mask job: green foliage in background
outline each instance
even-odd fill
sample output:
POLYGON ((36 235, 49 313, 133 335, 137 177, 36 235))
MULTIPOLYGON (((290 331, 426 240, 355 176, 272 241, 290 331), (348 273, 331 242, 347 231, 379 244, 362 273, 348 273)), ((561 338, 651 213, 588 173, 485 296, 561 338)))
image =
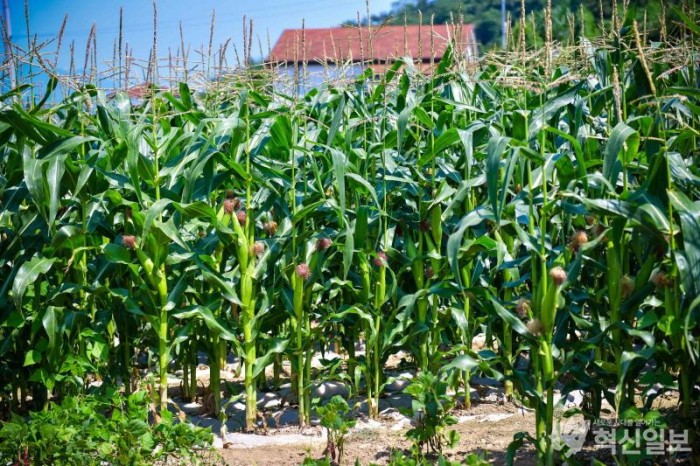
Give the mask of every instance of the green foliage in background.
MULTIPOLYGON (((400 0, 393 3, 391 10, 371 16, 370 23, 377 25, 388 23, 395 24, 420 24, 429 25, 432 20, 436 24, 448 24, 462 21, 468 24, 474 24, 476 37, 479 43, 487 49, 501 44, 502 31, 501 8, 501 0, 400 0)), ((609 30, 613 11, 612 3, 608 1, 588 0, 568 0, 564 1, 552 1, 553 39, 567 44, 573 28, 574 38, 584 35, 591 37, 601 33, 601 24, 609 30)), ((544 0, 525 0, 525 8, 528 45, 533 47, 544 44, 546 23, 543 12, 548 3, 544 0)), ((661 0, 631 0, 627 6, 638 11, 637 17, 657 38, 662 16, 661 0)), ((517 0, 505 0, 506 12, 517 37, 521 11, 521 2, 517 0)), ((671 30, 672 20, 670 15, 667 19, 667 25, 671 30)), ((624 10, 623 2, 619 2, 619 11, 624 10)), ((347 21, 349 25, 357 22, 347 21)))
POLYGON ((59 403, 51 403, 45 411, 32 412, 28 420, 16 415, 11 420, 3 424, 0 432, 0 461, 11 464, 34 465, 97 465, 101 464, 124 465, 143 465, 164 464, 169 458, 196 464, 213 459, 210 445, 213 437, 209 430, 176 421, 171 412, 165 412, 163 421, 156 426, 149 424, 149 406, 153 401, 147 391, 137 391, 125 398, 115 392, 108 395, 84 395, 67 397, 59 403))

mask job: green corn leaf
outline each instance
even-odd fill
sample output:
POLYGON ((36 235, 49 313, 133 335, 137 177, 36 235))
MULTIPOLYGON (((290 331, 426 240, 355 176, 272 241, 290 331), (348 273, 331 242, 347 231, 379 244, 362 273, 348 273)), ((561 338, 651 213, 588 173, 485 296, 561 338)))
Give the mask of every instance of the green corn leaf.
POLYGON ((679 191, 669 189, 668 194, 672 204, 678 213, 680 219, 685 261, 687 265, 678 268, 684 283, 685 292, 689 294, 687 299, 692 300, 700 295, 700 201, 692 202, 686 195, 679 191))
POLYGON ((680 18, 683 23, 692 33, 696 35, 700 35, 700 27, 697 22, 697 20, 695 20, 689 16, 682 10, 678 6, 670 5, 670 7, 674 14, 680 18))
POLYGON ((547 100, 543 106, 536 108, 533 112, 529 127, 529 139, 535 139, 540 132, 557 113, 565 107, 572 104, 576 100, 576 96, 584 84, 580 83, 563 93, 553 98, 547 100))
POLYGON ((56 218, 59 206, 61 189, 61 181, 65 172, 65 164, 66 154, 59 154, 48 159, 48 164, 46 176, 46 182, 48 185, 49 196, 50 200, 49 205, 49 216, 48 223, 52 225, 56 218))
POLYGON ((276 338, 272 340, 272 344, 268 347, 264 355, 256 358, 253 368, 253 378, 255 378, 263 372, 272 362, 277 355, 285 352, 289 343, 288 339, 276 338))
POLYGON ((45 206, 48 205, 48 194, 45 189, 44 175, 43 170, 43 161, 32 157, 28 149, 23 154, 24 181, 31 196, 39 211, 48 223, 48 214, 45 209, 45 206))
POLYGON ((161 222, 156 219, 153 223, 153 227, 159 230, 173 242, 185 250, 189 252, 189 247, 183 240, 180 235, 179 230, 175 224, 173 218, 169 218, 167 222, 161 222))
POLYGON ((341 211, 345 216, 346 204, 345 177, 347 159, 343 153, 335 149, 331 149, 332 158, 335 178, 336 188, 338 193, 341 211))
POLYGON ((453 276, 460 280, 459 265, 459 253, 463 243, 463 239, 466 232, 469 228, 478 225, 486 219, 493 219, 493 215, 486 209, 480 209, 470 213, 461 220, 456 231, 449 236, 447 244, 447 258, 453 273, 453 276))
POLYGON ((183 309, 172 312, 172 317, 178 319, 190 319, 194 318, 201 319, 206 325, 209 330, 221 338, 234 343, 237 344, 238 340, 236 335, 227 328, 224 325, 219 319, 217 319, 209 308, 204 306, 188 306, 183 309))
POLYGON ((139 159, 141 156, 139 149, 138 135, 135 130, 129 133, 127 141, 126 166, 131 186, 135 193, 139 203, 142 203, 143 195, 142 196, 141 185, 142 179, 141 179, 138 167, 139 163, 139 159))
POLYGON ((4 102, 4 101, 17 96, 21 96, 23 92, 32 87, 30 84, 24 83, 4 94, 0 95, 0 102, 4 102))
POLYGON ((202 262, 197 262, 200 271, 205 281, 213 285, 222 293, 222 297, 228 301, 240 305, 242 304, 237 294, 233 283, 226 280, 217 273, 210 271, 202 262))
POLYGON ((48 146, 62 139, 74 136, 71 132, 57 127, 49 123, 43 121, 28 113, 16 104, 13 108, 0 111, 0 122, 4 122, 11 126, 13 129, 27 137, 34 142, 41 146, 48 146))
POLYGON ((444 371, 448 371, 451 369, 455 369, 463 371, 470 371, 479 366, 479 361, 473 357, 467 354, 462 354, 454 358, 451 362, 444 366, 439 370, 444 371))
POLYGON ((516 332, 524 336, 530 336, 530 333, 525 325, 517 316, 503 307, 493 296, 489 296, 489 299, 497 315, 507 323, 516 332))
POLYGON ((399 152, 401 152, 405 140, 405 136, 408 126, 409 119, 411 114, 411 107, 405 107, 400 113, 398 117, 397 128, 397 143, 399 152))
POLYGON ((29 113, 35 114, 41 110, 49 99, 49 98, 58 85, 58 78, 55 76, 51 76, 48 83, 46 83, 46 90, 43 97, 41 99, 32 109, 29 113))
POLYGON ((352 227, 348 225, 345 230, 343 248, 343 280, 346 280, 349 272, 352 265, 355 248, 354 243, 354 237, 355 235, 352 227))
POLYGON ((343 95, 340 100, 334 113, 333 119, 329 128, 328 135, 326 143, 329 147, 332 145, 336 135, 337 134, 342 122, 342 118, 344 114, 346 100, 343 95))
POLYGON ((438 154, 461 140, 460 134, 456 128, 451 128, 441 134, 435 141, 431 151, 427 152, 418 162, 418 166, 424 166, 432 161, 438 154))
POLYGON ((28 286, 32 284, 42 275, 48 273, 57 259, 53 258, 43 258, 35 257, 21 265, 16 275, 12 286, 13 299, 18 309, 22 309, 23 299, 28 286))
POLYGON ((501 208, 504 202, 507 184, 510 180, 514 166, 513 157, 509 158, 507 165, 506 174, 502 182, 500 173, 501 161, 510 141, 509 137, 498 136, 490 139, 487 150, 486 172, 489 202, 497 222, 500 222, 501 208), (502 193, 500 199, 498 195, 499 187, 502 193))
POLYGON ((586 166, 582 149, 580 144, 577 139, 566 133, 550 126, 545 126, 543 129, 559 136, 565 139, 570 143, 573 150, 576 161, 576 167, 578 179, 583 183, 584 190, 588 189, 588 178, 586 172, 586 166))
POLYGON ((608 181, 614 186, 617 184, 618 178, 623 166, 625 166, 629 163, 632 156, 636 155, 640 140, 640 136, 638 132, 621 121, 616 125, 611 134, 606 146, 603 162, 603 174, 608 181))
POLYGON ((354 247, 358 250, 363 250, 368 246, 367 241, 368 241, 369 227, 368 223, 369 221, 369 208, 366 206, 360 206, 357 210, 356 219, 353 225, 353 229, 354 247))
POLYGON ((48 346, 49 349, 53 349, 60 338, 58 326, 56 312, 61 309, 54 306, 48 306, 42 318, 42 324, 47 334, 49 343, 48 346))
POLYGON ((42 353, 34 349, 32 349, 27 352, 25 356, 24 363, 24 367, 30 366, 38 363, 41 362, 42 358, 42 353))
POLYGON ((369 182, 359 175, 354 173, 346 173, 346 177, 359 184, 369 193, 377 208, 380 213, 382 212, 381 204, 380 203, 376 192, 374 188, 369 182))
POLYGON ((269 133, 275 145, 282 149, 289 150, 293 147, 292 128, 292 124, 288 115, 279 115, 275 120, 269 130, 269 133))
POLYGON ((103 247, 103 251, 107 260, 113 263, 130 264, 132 261, 132 257, 128 250, 124 247, 118 244, 113 243, 109 243, 103 247))
POLYGON ((153 226, 155 221, 162 215, 165 208, 173 202, 172 200, 168 199, 160 199, 153 204, 148 210, 145 217, 144 222, 142 234, 145 237, 149 235, 153 226))
POLYGON ((621 356, 620 363, 617 369, 618 381, 616 391, 616 399, 621 399, 623 390, 625 390, 627 386, 625 382, 627 375, 632 364, 636 360, 641 359, 642 361, 646 361, 650 360, 655 352, 655 347, 646 347, 637 352, 628 351, 624 351, 621 356))

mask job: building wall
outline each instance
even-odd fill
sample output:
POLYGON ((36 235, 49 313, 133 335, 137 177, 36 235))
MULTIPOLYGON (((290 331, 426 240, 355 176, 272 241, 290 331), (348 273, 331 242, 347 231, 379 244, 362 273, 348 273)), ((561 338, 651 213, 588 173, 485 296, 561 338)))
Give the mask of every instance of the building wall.
POLYGON ((275 87, 278 91, 291 94, 295 86, 295 73, 298 73, 298 85, 296 90, 301 96, 313 88, 319 87, 328 82, 347 82, 351 81, 364 72, 365 68, 358 64, 351 64, 340 66, 332 64, 326 65, 322 65, 318 63, 308 63, 305 69, 300 65, 296 71, 294 65, 280 65, 277 69, 277 74, 278 78, 275 83, 275 87))

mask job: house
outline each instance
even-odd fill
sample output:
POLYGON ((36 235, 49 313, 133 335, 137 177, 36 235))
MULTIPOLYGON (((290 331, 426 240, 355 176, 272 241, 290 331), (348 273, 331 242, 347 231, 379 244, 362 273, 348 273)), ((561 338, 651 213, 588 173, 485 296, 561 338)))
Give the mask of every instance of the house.
POLYGON ((290 78, 304 68, 307 77, 306 86, 313 86, 329 79, 351 78, 361 73, 368 67, 372 68, 376 76, 380 75, 398 59, 408 56, 412 58, 417 67, 427 73, 430 69, 431 65, 440 61, 450 43, 454 43, 456 52, 468 59, 476 57, 478 52, 473 25, 467 24, 461 26, 445 25, 421 26, 417 25, 397 26, 386 25, 373 27, 344 27, 313 29, 286 29, 270 52, 268 62, 290 78))
POLYGON ((176 96, 179 96, 177 89, 172 89, 164 86, 160 86, 150 82, 144 82, 129 86, 124 89, 117 89, 108 94, 108 98, 113 98, 118 92, 124 92, 131 102, 133 104, 140 104, 151 98, 154 92, 169 92, 176 96))

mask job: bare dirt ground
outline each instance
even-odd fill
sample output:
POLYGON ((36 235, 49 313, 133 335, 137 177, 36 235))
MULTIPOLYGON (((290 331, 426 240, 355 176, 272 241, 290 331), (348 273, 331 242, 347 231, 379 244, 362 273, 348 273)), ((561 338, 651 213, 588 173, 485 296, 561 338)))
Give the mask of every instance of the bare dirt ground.
MULTIPOLYGON (((535 417, 533 412, 522 410, 512 404, 478 403, 470 411, 460 410, 453 412, 461 421, 452 427, 460 433, 460 439, 456 448, 445 450, 446 456, 452 460, 462 460, 471 453, 481 454, 491 465, 505 465, 508 447, 516 433, 523 432, 534 434, 535 417)), ((363 466, 372 464, 385 465, 395 449, 402 450, 407 454, 411 444, 404 437, 406 429, 395 429, 395 420, 384 418, 379 420, 382 426, 362 427, 362 421, 358 422, 358 427, 349 434, 346 441, 343 465, 355 465, 357 460, 363 466)), ((286 466, 299 465, 307 458, 320 459, 324 456, 325 443, 320 436, 321 429, 317 427, 306 431, 310 438, 315 440, 294 445, 228 449, 219 450, 221 464, 232 465, 286 466)), ((618 464, 607 448, 597 448, 593 441, 593 435, 589 432, 586 446, 574 457, 576 461, 570 464, 593 464, 593 458, 606 466, 618 464)), ((691 460, 688 452, 675 457, 663 455, 656 456, 646 464, 655 465, 691 466, 691 460)), ((677 396, 668 395, 660 398, 655 405, 673 424, 677 411, 677 396)), ((518 466, 537 466, 534 446, 524 445, 517 452, 513 463, 518 466)), ((285 435, 300 432, 298 427, 290 427, 272 430, 269 435, 285 435)))
MULTIPOLYGON (((453 412, 462 422, 452 427, 460 433, 460 441, 456 448, 446 450, 447 456, 453 459, 461 459, 470 453, 481 453, 494 464, 504 464, 507 448, 515 433, 522 431, 532 432, 534 424, 534 414, 517 408, 511 404, 493 404, 486 403, 475 405, 470 411, 459 411, 453 412)), ((343 464, 352 465, 357 459, 363 466, 371 463, 386 464, 394 449, 407 450, 411 444, 403 437, 407 429, 391 430, 396 421, 381 419, 382 427, 365 428, 359 427, 349 434, 346 441, 343 464)), ((322 458, 325 446, 322 442, 295 446, 263 447, 244 449, 224 449, 220 451, 223 463, 229 465, 288 466, 301 464, 306 457, 322 458)), ((525 466, 536 465, 533 449, 522 449, 516 458, 516 464, 525 466)), ((300 432, 295 426, 286 432, 300 432)))
MULTIPOLYGON (((234 465, 299 465, 307 458, 322 459, 326 445, 325 434, 319 425, 301 430, 298 425, 298 412, 279 392, 258 393, 259 408, 268 427, 251 434, 241 433, 243 405, 231 405, 227 410, 226 430, 222 438, 222 424, 206 412, 204 398, 188 405, 178 402, 180 386, 171 385, 171 396, 187 414, 188 420, 198 425, 211 427, 217 437, 216 444, 221 464, 234 465), (267 408, 262 408, 260 400, 264 398, 272 401, 267 408)), ((470 453, 480 453, 494 464, 505 464, 506 451, 515 434, 524 431, 533 434, 535 422, 534 413, 503 401, 502 387, 490 385, 495 381, 477 378, 472 385, 472 409, 453 411, 459 422, 450 428, 458 431, 460 439, 456 448, 445 450, 445 455, 454 460, 462 459, 470 453)), ((361 465, 386 464, 395 449, 407 452, 411 445, 404 435, 411 426, 410 419, 401 413, 402 408, 410 408, 410 397, 401 391, 409 384, 412 373, 400 371, 401 357, 395 357, 386 364, 397 375, 402 374, 380 401, 380 419, 373 421, 366 418, 366 404, 362 398, 348 399, 349 404, 356 407, 355 412, 357 424, 346 438, 343 464, 355 464, 357 459, 361 465)), ((533 448, 523 447, 516 457, 516 465, 535 465, 533 448)), ((201 388, 208 387, 208 368, 202 366, 197 378, 201 388)), ((240 377, 233 376, 232 367, 222 373, 222 379, 234 384, 241 384, 240 377)), ((342 395, 343 388, 325 383, 328 391, 320 397, 327 400, 339 388, 342 395)))
MULTIPOLYGON (((206 395, 201 395, 195 403, 186 404, 178 400, 179 385, 175 384, 171 388, 172 397, 187 414, 188 421, 201 426, 210 427, 216 436, 216 453, 219 457, 215 464, 233 465, 288 466, 301 464, 305 458, 320 459, 324 457, 326 444, 324 429, 316 424, 303 430, 298 425, 298 412, 288 388, 258 392, 258 405, 263 427, 253 434, 243 433, 243 404, 239 402, 229 405, 226 410, 227 416, 223 423, 206 411, 206 395)), ((406 370, 399 356, 389 361, 387 376, 396 375, 398 380, 387 387, 387 392, 380 400, 380 418, 376 421, 367 419, 366 402, 361 398, 347 398, 347 389, 342 383, 326 382, 318 384, 314 396, 326 400, 335 394, 343 395, 354 410, 357 425, 347 434, 342 465, 386 464, 396 449, 407 454, 411 444, 405 437, 406 431, 411 428, 411 419, 405 416, 405 409, 410 408, 411 398, 402 391, 409 383, 414 373, 406 370)), ((534 436, 535 414, 513 402, 504 402, 502 385, 490 379, 475 377, 472 381, 472 409, 453 411, 459 422, 450 428, 458 431, 460 439, 457 446, 444 452, 451 460, 462 460, 471 453, 478 453, 493 465, 505 465, 509 446, 518 432, 526 432, 534 436)), ((577 464, 592 464, 593 457, 603 464, 616 464, 608 449, 596 447, 590 429, 585 446, 576 456, 577 464)), ((654 400, 653 407, 667 415, 670 420, 676 417, 678 405, 677 393, 668 393, 654 400)), ((526 442, 516 453, 514 465, 537 466, 534 447, 526 442)), ((229 382, 229 386, 238 385, 237 392, 243 388, 240 376, 234 375, 234 365, 230 365, 222 374, 222 379, 229 382)), ((653 465, 690 465, 689 455, 679 458, 654 458, 653 465)), ((567 408, 577 408, 583 400, 583 393, 571 392, 564 402, 567 408)), ((198 383, 205 394, 209 383, 208 367, 202 366, 198 374, 198 383)), ((611 408, 601 415, 609 418, 613 416, 611 408)), ((285 367, 283 373, 286 382, 289 369, 285 367)))
MULTIPOLYGON (((453 428, 459 433, 460 439, 456 448, 445 450, 446 456, 452 460, 462 460, 471 453, 478 453, 493 465, 505 465, 509 445, 518 432, 534 434, 535 416, 533 412, 519 407, 509 402, 491 402, 483 399, 474 403, 471 410, 457 410, 453 412, 459 422, 453 428)), ((320 459, 324 457, 326 444, 323 429, 319 426, 308 427, 302 431, 297 425, 289 424, 260 431, 255 434, 236 433, 227 435, 229 442, 215 453, 220 456, 216 464, 232 465, 289 466, 302 464, 305 458, 320 459), (288 439, 294 439, 290 445, 288 439)), ((399 450, 407 454, 411 444, 404 436, 410 425, 409 419, 401 416, 396 409, 388 408, 378 421, 370 421, 360 413, 355 427, 346 438, 343 465, 355 465, 357 460, 363 466, 372 464, 385 465, 394 451, 399 450)), ((577 455, 575 464, 592 464, 594 459, 605 465, 617 464, 608 448, 596 448, 593 435, 589 430, 586 445, 577 455)), ((673 425, 677 412, 678 398, 675 393, 660 396, 654 403, 654 408, 662 412, 673 425)), ((537 466, 533 445, 526 444, 516 452, 514 464, 520 466, 537 466)), ((649 465, 690 466, 690 454, 678 457, 658 456, 649 465)), ((612 419, 614 415, 609 411, 604 417, 612 419)))

